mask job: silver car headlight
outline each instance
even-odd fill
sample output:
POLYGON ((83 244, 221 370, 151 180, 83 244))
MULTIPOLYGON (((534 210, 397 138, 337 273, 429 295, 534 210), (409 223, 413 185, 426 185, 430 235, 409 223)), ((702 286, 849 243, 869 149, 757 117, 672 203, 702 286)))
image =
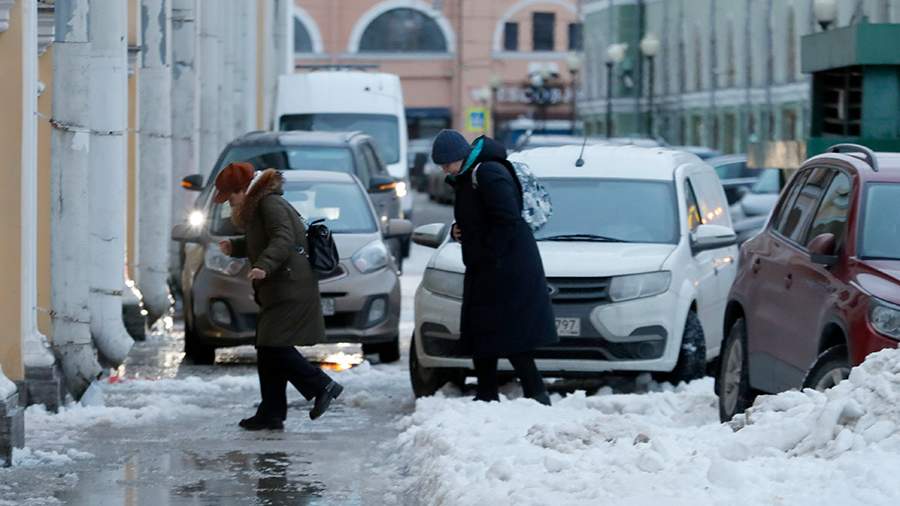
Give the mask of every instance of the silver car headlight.
POLYGON ((205 253, 205 266, 209 269, 230 276, 235 276, 242 271, 246 264, 245 259, 239 259, 227 256, 221 250, 217 244, 210 243, 207 247, 205 253))
POLYGON ((387 266, 389 261, 389 253, 386 247, 382 241, 378 240, 363 247, 352 256, 352 261, 354 265, 361 273, 365 274, 370 273, 383 268, 387 266))
POLYGON ((900 307, 879 299, 872 297, 870 300, 869 319, 872 326, 875 330, 884 335, 892 338, 900 340, 900 307))
POLYGON ((431 292, 446 297, 457 299, 462 299, 463 295, 464 278, 464 274, 429 268, 425 270, 422 283, 424 287, 431 292))
POLYGON ((632 275, 620 276, 612 278, 609 288, 609 293, 610 299, 614 302, 618 302, 654 296, 666 292, 669 288, 671 280, 671 272, 667 271, 660 271, 649 273, 632 275))

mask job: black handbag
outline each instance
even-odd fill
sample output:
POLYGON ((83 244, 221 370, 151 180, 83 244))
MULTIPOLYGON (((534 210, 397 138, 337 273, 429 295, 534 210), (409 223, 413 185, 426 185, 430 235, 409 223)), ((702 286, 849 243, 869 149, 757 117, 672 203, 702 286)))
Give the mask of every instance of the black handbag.
POLYGON ((328 274, 333 272, 339 265, 340 257, 330 229, 324 223, 325 219, 319 219, 314 221, 307 226, 306 230, 306 234, 308 246, 308 251, 301 246, 297 246, 297 252, 306 257, 308 260, 312 269, 317 272, 323 274, 328 274))

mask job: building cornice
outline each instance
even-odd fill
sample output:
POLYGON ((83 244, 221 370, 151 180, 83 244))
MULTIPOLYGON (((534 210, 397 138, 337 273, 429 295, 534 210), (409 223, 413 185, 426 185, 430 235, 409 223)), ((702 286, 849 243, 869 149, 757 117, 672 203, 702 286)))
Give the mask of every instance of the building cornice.
POLYGON ((0 0, 0 33, 4 32, 8 30, 10 26, 10 12, 12 8, 15 3, 15 0, 0 0))

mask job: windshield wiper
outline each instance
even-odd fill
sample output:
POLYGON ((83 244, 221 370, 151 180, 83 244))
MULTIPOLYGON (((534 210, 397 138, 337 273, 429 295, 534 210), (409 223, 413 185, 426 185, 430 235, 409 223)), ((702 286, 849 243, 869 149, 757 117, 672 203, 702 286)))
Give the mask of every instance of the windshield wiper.
POLYGON ((549 236, 536 239, 539 241, 575 241, 598 242, 613 242, 622 243, 631 242, 622 239, 599 235, 591 234, 563 234, 559 235, 549 236))

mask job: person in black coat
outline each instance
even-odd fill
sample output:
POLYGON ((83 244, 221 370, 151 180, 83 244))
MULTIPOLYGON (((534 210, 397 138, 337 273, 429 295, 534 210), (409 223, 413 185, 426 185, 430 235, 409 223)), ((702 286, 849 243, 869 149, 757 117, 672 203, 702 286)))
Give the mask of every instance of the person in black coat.
POLYGON ((435 139, 432 152, 433 161, 442 167, 455 191, 453 237, 461 243, 463 259, 466 268, 461 318, 461 341, 465 349, 471 352, 478 381, 476 400, 489 401, 498 400, 497 364, 499 358, 506 358, 511 362, 521 382, 525 396, 547 405, 551 403, 542 378, 534 363, 533 350, 558 342, 552 308, 540 254, 530 227, 522 217, 523 204, 521 186, 502 144, 482 135, 470 145, 459 132, 444 129, 435 139))

